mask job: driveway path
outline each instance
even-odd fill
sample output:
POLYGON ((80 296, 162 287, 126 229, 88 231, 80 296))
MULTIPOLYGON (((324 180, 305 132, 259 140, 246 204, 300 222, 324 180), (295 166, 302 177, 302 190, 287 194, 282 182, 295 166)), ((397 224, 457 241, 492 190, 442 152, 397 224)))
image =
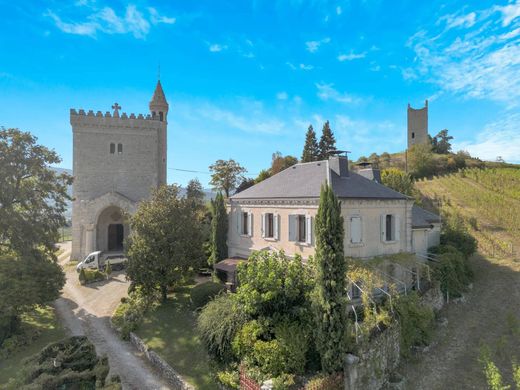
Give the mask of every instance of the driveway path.
POLYGON ((121 340, 116 332, 110 327, 109 318, 123 296, 127 295, 128 284, 122 272, 115 273, 111 281, 97 282, 84 287, 79 284, 78 277, 74 267, 67 266, 70 256, 70 241, 60 245, 65 249, 59 260, 65 271, 67 280, 61 297, 55 303, 56 310, 64 325, 72 335, 86 335, 94 344, 99 355, 108 355, 110 367, 110 375, 119 374, 124 389, 138 390, 155 389, 166 390, 171 388, 149 364, 147 360, 128 342, 121 340))

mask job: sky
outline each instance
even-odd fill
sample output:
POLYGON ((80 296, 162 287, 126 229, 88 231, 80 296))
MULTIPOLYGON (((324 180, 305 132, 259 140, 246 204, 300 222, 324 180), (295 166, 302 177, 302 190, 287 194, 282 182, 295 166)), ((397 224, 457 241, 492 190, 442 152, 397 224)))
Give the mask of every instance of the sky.
POLYGON ((62 158, 61 167, 72 168, 72 133, 69 121, 69 108, 107 111, 117 101, 125 113, 146 113, 158 76, 170 105, 168 120, 168 182, 184 185, 195 176, 208 187, 210 165, 218 159, 234 159, 247 168, 250 178, 269 165, 274 151, 301 157, 306 129, 312 123, 319 136, 324 120, 329 120, 340 150, 349 150, 353 159, 376 152, 398 152, 406 149, 406 111, 408 103, 418 109, 429 99, 429 131, 432 136, 445 127, 454 138, 453 148, 490 161, 500 156, 507 161, 520 163, 520 0, 495 2, 478 1, 288 0, 111 1, 101 0, 57 1, 0 1, 0 127, 25 129, 38 137, 39 142, 57 151, 62 158))

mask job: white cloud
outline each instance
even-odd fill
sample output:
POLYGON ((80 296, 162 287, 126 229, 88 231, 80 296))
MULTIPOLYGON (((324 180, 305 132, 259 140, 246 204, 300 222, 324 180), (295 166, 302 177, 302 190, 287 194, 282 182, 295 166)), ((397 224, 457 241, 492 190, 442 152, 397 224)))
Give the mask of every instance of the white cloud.
POLYGON ((404 141, 405 133, 402 132, 398 133, 398 126, 394 123, 390 121, 383 121, 359 119, 354 119, 346 115, 336 115, 331 123, 333 129, 337 138, 337 143, 340 147, 351 151, 355 155, 367 153, 387 151, 401 146, 404 141), (402 135, 395 137, 390 137, 387 135, 396 133, 402 135))
MULTIPOLYGON (((92 12, 82 21, 69 21, 65 22, 62 18, 52 11, 48 10, 45 15, 53 20, 57 28, 66 33, 71 34, 95 37, 98 32, 102 32, 108 34, 125 34, 129 33, 140 39, 144 39, 149 32, 151 24, 156 25, 161 23, 170 24, 175 23, 175 18, 161 16, 155 8, 148 8, 148 15, 146 16, 134 5, 131 4, 126 7, 124 16, 117 15, 113 8, 108 7, 98 8, 91 8, 92 12)), ((90 2, 81 2, 76 4, 78 7, 90 5, 90 2)))
POLYGON ((304 70, 310 70, 314 69, 314 66, 312 65, 301 63, 298 65, 296 65, 290 62, 286 62, 286 65, 290 67, 293 70, 299 70, 297 69, 304 70))
POLYGON ((444 16, 439 19, 439 22, 446 21, 446 28, 449 29, 457 27, 464 27, 468 28, 473 26, 476 21, 476 12, 470 12, 469 14, 463 15, 450 14, 444 16))
POLYGON ((330 43, 331 39, 328 37, 327 37, 320 40, 310 41, 305 42, 306 48, 306 50, 312 53, 314 53, 319 49, 322 44, 325 44, 330 43))
POLYGON ((453 144, 453 150, 466 150, 473 156, 486 160, 494 161, 500 155, 505 161, 513 163, 520 163, 520 113, 516 113, 505 116, 506 117, 496 122, 488 124, 476 137, 475 141, 467 141, 453 144))
POLYGON ((287 92, 283 91, 282 92, 278 92, 276 95, 276 98, 279 100, 286 100, 288 99, 288 95, 287 92))
POLYGON ((228 47, 227 45, 215 44, 210 44, 209 47, 209 51, 212 52, 220 52, 227 49, 228 47))
POLYGON ((301 63, 300 65, 299 63, 299 68, 303 70, 310 70, 314 69, 314 66, 313 65, 305 64, 301 63))
POLYGON ((341 54, 337 57, 340 62, 349 61, 351 61, 357 59, 361 59, 365 57, 366 57, 366 52, 358 53, 352 51, 348 54, 341 54))
POLYGON ((358 103, 362 100, 350 94, 340 92, 335 89, 333 84, 317 83, 316 86, 318 91, 317 96, 321 99, 325 101, 330 100, 345 104, 354 104, 358 103))
POLYGON ((514 20, 519 17, 520 17, 520 0, 517 0, 516 3, 512 3, 506 6, 496 6, 495 9, 496 10, 502 13, 503 18, 502 20, 502 24, 503 26, 507 26, 514 20))
MULTIPOLYGON (((517 37, 520 33, 514 24, 507 28, 501 26, 501 15, 491 9, 478 11, 479 18, 465 18, 465 29, 446 29, 439 31, 419 31, 409 39, 408 46, 415 52, 414 66, 402 69, 403 78, 408 80, 417 79, 422 79, 437 85, 444 91, 448 91, 469 98, 486 99, 504 102, 509 106, 516 106, 520 104, 520 47, 517 37)), ((516 11, 509 8, 505 12, 508 16, 504 25, 509 25, 516 11)), ((455 19, 446 17, 445 19, 455 23, 455 19)), ((516 4, 520 13, 520 0, 516 4)))
POLYGON ((342 8, 341 6, 337 6, 336 9, 336 13, 337 15, 341 15, 342 13, 342 8))

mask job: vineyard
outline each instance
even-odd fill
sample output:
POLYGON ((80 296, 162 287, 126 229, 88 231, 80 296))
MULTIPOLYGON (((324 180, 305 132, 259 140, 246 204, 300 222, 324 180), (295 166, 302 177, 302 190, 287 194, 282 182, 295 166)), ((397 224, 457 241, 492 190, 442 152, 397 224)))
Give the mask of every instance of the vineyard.
POLYGON ((454 174, 428 180, 417 181, 416 185, 423 196, 435 208, 440 208, 444 215, 455 215, 461 218, 478 241, 480 250, 485 254, 493 256, 497 255, 510 257, 519 255, 520 245, 520 170, 509 168, 501 169, 467 169, 454 174))

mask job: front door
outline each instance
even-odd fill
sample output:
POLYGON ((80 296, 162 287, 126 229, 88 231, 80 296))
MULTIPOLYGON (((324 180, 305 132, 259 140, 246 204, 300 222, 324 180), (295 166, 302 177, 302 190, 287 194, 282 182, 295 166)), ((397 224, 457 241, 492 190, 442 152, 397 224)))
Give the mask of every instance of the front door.
POLYGON ((110 224, 108 227, 108 251, 119 251, 123 249, 124 229, 122 224, 110 224))

